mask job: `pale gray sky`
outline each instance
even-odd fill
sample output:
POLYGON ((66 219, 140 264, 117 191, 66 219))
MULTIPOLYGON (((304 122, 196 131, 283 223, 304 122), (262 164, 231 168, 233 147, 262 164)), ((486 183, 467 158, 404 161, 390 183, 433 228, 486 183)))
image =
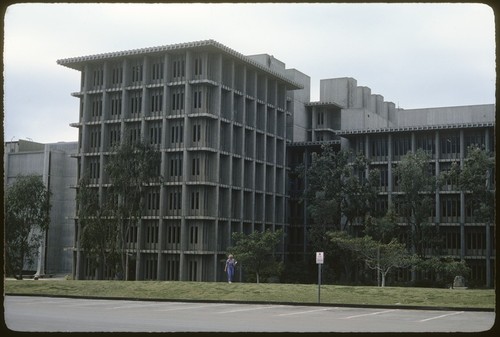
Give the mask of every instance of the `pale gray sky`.
POLYGON ((201 40, 213 39, 245 55, 267 53, 286 63, 287 68, 295 68, 311 77, 311 100, 319 100, 319 81, 326 78, 354 77, 360 86, 369 86, 373 92, 405 109, 495 103, 495 36, 494 13, 490 7, 480 4, 302 4, 18 4, 8 7, 4 20, 4 129, 6 141, 29 138, 38 142, 77 141, 77 129, 69 127, 70 123, 78 121, 78 99, 69 95, 79 90, 79 72, 57 65, 58 59, 201 40))

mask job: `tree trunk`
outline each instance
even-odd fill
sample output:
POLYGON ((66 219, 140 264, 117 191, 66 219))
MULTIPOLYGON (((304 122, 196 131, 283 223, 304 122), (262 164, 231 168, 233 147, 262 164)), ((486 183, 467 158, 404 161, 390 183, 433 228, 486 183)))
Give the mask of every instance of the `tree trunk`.
POLYGON ((381 272, 382 277, 381 286, 381 287, 385 287, 385 283, 386 275, 387 272, 381 272))
POLYGON ((257 271, 256 276, 256 281, 258 285, 260 282, 259 274, 257 271))

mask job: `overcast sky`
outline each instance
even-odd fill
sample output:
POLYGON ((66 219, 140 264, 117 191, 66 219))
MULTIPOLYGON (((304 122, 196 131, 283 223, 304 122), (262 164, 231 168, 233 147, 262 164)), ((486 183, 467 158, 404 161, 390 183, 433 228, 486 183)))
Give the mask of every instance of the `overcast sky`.
POLYGON ((79 72, 56 64, 58 59, 201 40, 213 39, 245 55, 267 53, 284 62, 287 68, 295 68, 311 77, 311 100, 319 100, 319 80, 327 78, 354 77, 360 86, 369 86, 374 94, 381 94, 385 99, 404 109, 495 103, 495 31, 493 10, 485 5, 475 4, 151 4, 17 4, 7 8, 5 17, 4 56, 4 140, 30 139, 44 143, 77 140, 77 129, 70 127, 70 123, 78 121, 78 99, 69 94, 79 91, 79 72))

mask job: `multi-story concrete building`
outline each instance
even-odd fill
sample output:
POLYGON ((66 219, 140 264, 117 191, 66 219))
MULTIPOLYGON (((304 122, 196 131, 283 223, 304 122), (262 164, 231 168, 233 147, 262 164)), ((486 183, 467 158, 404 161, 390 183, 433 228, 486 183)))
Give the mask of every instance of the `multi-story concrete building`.
POLYGON ((51 193, 50 201, 51 205, 50 216, 51 221, 43 243, 39 251, 36 266, 25 266, 26 271, 32 271, 42 277, 46 275, 71 275, 73 263, 74 231, 73 219, 75 212, 75 190, 70 188, 75 184, 77 172, 76 162, 71 156, 77 149, 77 142, 42 144, 24 140, 4 142, 4 190, 13 183, 19 175, 36 175, 41 177, 45 185, 51 193))
MULTIPOLYGON (((372 161, 370 167, 380 170, 379 196, 375 211, 383 215, 391 203, 397 208, 396 196, 401 193, 393 168, 408 151, 425 150, 430 156, 435 176, 450 169, 453 161, 463 165, 469 145, 478 145, 494 155, 494 140, 495 108, 494 104, 467 106, 415 109, 399 109, 391 102, 385 102, 382 96, 371 94, 370 88, 358 86, 354 78, 322 79, 320 86, 320 101, 306 104, 308 115, 307 142, 293 143, 289 148, 289 166, 301 163, 310 164, 310 153, 321 151, 320 145, 328 142, 338 150, 344 149, 363 154, 372 161)), ((471 281, 478 284, 492 285, 495 251, 493 229, 494 223, 479 223, 472 215, 472 210, 466 206, 466 194, 450 181, 434 194, 435 208, 431 210, 428 222, 440 227, 445 255, 465 260, 472 270, 471 281)), ((305 186, 304 182, 295 180, 291 184, 290 243, 289 248, 290 258, 301 258, 307 251, 307 232, 310 221, 306 210, 307 204, 298 201, 305 186)), ((493 191, 495 176, 492 172, 488 184, 493 191)))
MULTIPOLYGON (((357 87, 356 79, 348 78, 321 80, 320 102, 310 102, 310 78, 269 55, 244 56, 212 40, 58 60, 59 64, 82 72, 80 90, 72 94, 80 100, 79 121, 71 125, 79 129, 78 176, 88 172, 94 187, 102 194, 110 184, 104 168, 112 147, 120 142, 144 140, 161 151, 164 182, 152 187, 147 198, 148 210, 128 242, 128 279, 191 280, 223 281, 223 262, 232 232, 250 233, 255 230, 284 229, 287 235, 278 252, 292 261, 311 253, 307 248, 309 222, 305 203, 297 204, 297 198, 305 187, 303 182, 288 179, 289 166, 307 161, 311 152, 320 150, 322 144, 329 143, 336 147, 362 151, 382 173, 379 209, 384 210, 398 192, 392 172, 393 166, 406 152, 420 147, 432 153, 437 173, 446 170, 453 160, 463 160, 467 144, 478 143, 493 151, 494 105, 405 110, 397 108, 394 103, 384 101, 382 95, 373 95, 368 87, 357 87)), ((447 228, 446 247, 451 255, 465 259, 473 268, 475 277, 487 283, 491 280, 494 251, 490 225, 474 223, 465 209, 464 194, 449 187, 436 193, 436 211, 432 221, 447 228)), ((74 262, 76 278, 94 278, 82 251, 75 248, 74 262)), ((76 233, 82 232, 76 220, 76 233)))
MULTIPOLYGON (((107 188, 108 178, 104 169, 111 148, 121 141, 136 141, 142 139, 161 150, 162 161, 161 174, 166 182, 150 188, 148 199, 148 214, 144 217, 128 243, 128 279, 203 280, 217 281, 223 277, 221 264, 233 232, 249 233, 255 230, 282 229, 286 222, 286 144, 295 128, 300 131, 300 126, 294 125, 293 116, 296 103, 303 109, 303 102, 295 100, 290 90, 306 88, 301 99, 308 99, 308 77, 295 70, 286 70, 284 64, 268 55, 244 56, 214 41, 205 41, 68 59, 57 61, 62 65, 81 71, 81 87, 79 92, 72 94, 80 99, 80 120, 71 125, 79 129, 79 143, 78 160, 79 176, 88 171, 93 184, 102 193, 107 188)), ((76 274, 78 278, 92 277, 94 271, 86 268, 85 256, 78 252, 75 256, 76 274)))

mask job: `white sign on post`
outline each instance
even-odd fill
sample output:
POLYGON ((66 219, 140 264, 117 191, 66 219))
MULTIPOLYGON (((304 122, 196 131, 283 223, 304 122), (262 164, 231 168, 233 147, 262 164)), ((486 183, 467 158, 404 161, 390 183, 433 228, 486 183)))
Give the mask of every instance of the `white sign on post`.
POLYGON ((324 262, 324 252, 316 252, 316 263, 319 264, 323 264, 324 262))

